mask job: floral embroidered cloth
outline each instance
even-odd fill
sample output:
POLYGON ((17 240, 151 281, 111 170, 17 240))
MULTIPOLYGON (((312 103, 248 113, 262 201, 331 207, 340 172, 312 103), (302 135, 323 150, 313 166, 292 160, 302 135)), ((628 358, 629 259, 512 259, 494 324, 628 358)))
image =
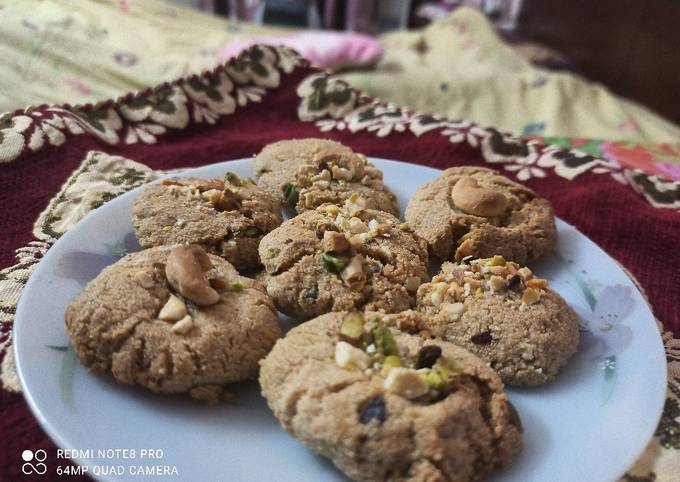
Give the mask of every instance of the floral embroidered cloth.
MULTIPOLYGON (((617 159, 620 164, 675 180, 680 180, 680 128, 636 104, 614 95, 605 88, 567 72, 553 72, 535 67, 498 37, 486 17, 474 9, 462 8, 421 30, 391 33, 380 38, 385 50, 384 59, 374 68, 347 73, 343 77, 363 92, 414 110, 439 114, 452 119, 467 119, 518 135, 547 136, 548 142, 572 147, 605 159, 617 159)), ((0 0, 0 19, 3 33, 0 37, 3 67, 0 71, 0 112, 46 102, 81 104, 103 100, 216 66, 220 50, 232 42, 247 42, 251 37, 291 35, 291 30, 269 26, 234 25, 221 18, 181 8, 159 0, 71 0, 67 3, 56 0, 0 0)))
POLYGON ((546 145, 535 139, 523 140, 464 121, 416 113, 366 97, 343 82, 312 67, 289 49, 256 46, 216 70, 170 82, 124 98, 91 105, 33 107, 0 116, 0 205, 2 209, 3 235, 0 241, 0 300, 1 328, 0 337, 3 458, 0 462, 0 480, 21 480, 18 463, 22 449, 52 449, 52 445, 27 409, 17 380, 11 343, 13 316, 21 291, 41 257, 66 230, 90 211, 118 195, 157 176, 158 172, 250 156, 272 141, 293 137, 320 136, 336 139, 367 155, 400 160, 439 168, 467 164, 491 167, 522 181, 554 204, 556 214, 582 231, 618 260, 644 288, 662 329, 668 355, 669 389, 663 419, 645 454, 626 476, 628 480, 672 480, 680 471, 680 405, 680 341, 680 313, 677 308, 680 273, 674 261, 680 224, 680 182, 670 182, 586 153, 546 145))

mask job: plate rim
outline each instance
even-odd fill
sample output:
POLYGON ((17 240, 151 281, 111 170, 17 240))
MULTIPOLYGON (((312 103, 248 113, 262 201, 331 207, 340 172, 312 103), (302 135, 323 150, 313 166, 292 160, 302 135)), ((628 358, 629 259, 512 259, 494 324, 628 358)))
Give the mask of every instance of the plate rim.
MULTIPOLYGON (((62 435, 55 425, 48 421, 32 395, 26 384, 22 362, 22 356, 19 352, 18 334, 22 333, 21 324, 17 323, 25 310, 29 314, 28 308, 24 308, 25 293, 31 288, 37 278, 36 274, 47 265, 44 261, 50 254, 58 243, 67 243, 70 237, 77 235, 73 229, 100 210, 98 208, 89 212, 72 226, 50 247, 33 272, 22 290, 20 298, 17 304, 12 327, 12 349, 17 376, 22 390, 21 394, 35 419, 57 447, 69 448, 62 435)), ((576 227, 555 215, 555 219, 571 228, 586 240, 603 255, 611 260, 630 282, 643 301, 648 315, 653 323, 656 336, 664 362, 662 373, 663 385, 656 397, 657 405, 653 419, 654 423, 649 425, 644 440, 640 437, 635 443, 634 456, 626 463, 626 467, 631 467, 640 457, 653 436, 663 413, 668 382, 667 365, 665 361, 665 348, 661 333, 656 323, 657 319, 654 314, 652 307, 638 283, 621 263, 576 227)), ((144 186, 160 182, 164 179, 174 177, 191 177, 193 172, 234 162, 252 163, 252 158, 236 158, 200 166, 163 172, 158 179, 143 184, 123 193, 112 200, 116 202, 122 198, 135 196, 144 186)), ((445 170, 411 162, 368 156, 369 160, 409 166, 441 173, 445 170)), ((89 474, 94 480, 120 480, 113 478, 89 474)), ((67 460, 79 465, 86 465, 81 458, 75 457, 67 460)), ((105 207, 107 203, 99 207, 105 207)))

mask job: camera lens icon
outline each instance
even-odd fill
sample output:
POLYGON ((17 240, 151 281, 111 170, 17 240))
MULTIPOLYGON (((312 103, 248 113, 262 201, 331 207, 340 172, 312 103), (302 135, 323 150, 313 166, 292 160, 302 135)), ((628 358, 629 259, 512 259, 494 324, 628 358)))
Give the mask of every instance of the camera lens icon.
POLYGON ((23 473, 27 475, 33 474, 44 475, 47 471, 47 467, 45 463, 43 463, 47 458, 47 454, 45 450, 41 449, 37 450, 34 452, 27 449, 21 453, 21 457, 24 462, 21 467, 23 473), (37 463, 32 463, 33 460, 37 463))

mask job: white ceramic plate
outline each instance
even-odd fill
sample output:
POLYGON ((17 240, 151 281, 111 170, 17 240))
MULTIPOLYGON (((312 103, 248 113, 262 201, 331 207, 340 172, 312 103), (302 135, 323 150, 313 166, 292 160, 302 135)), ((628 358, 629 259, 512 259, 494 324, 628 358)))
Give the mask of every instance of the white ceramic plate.
MULTIPOLYGON (((106 377, 89 374, 76 360, 62 322, 66 307, 92 277, 126 251, 138 249, 131 224, 131 210, 136 191, 118 197, 87 216, 63 236, 49 251, 31 278, 20 301, 14 327, 14 343, 17 367, 27 401, 44 429, 62 449, 94 450, 75 457, 76 462, 88 466, 90 474, 101 480, 140 480, 138 467, 162 466, 178 473, 170 480, 295 481, 344 480, 344 476, 326 461, 283 432, 261 397, 256 381, 235 387, 235 402, 212 407, 181 397, 158 396, 140 388, 121 385, 106 377), (135 448, 135 458, 100 458, 97 449, 135 448), (162 449, 162 459, 140 458, 143 449, 162 449), (124 475, 109 474, 111 466, 124 475)), ((583 321, 583 339, 579 351, 555 381, 541 388, 508 391, 524 423, 525 449, 513 467, 491 478, 497 481, 611 481, 622 475, 643 451, 659 420, 666 388, 666 367, 661 339, 648 305, 618 264, 575 228, 558 220, 559 243, 555 253, 531 268, 550 280, 553 287, 579 312, 583 321)), ((372 160, 385 173, 385 181, 401 201, 402 212, 409 197, 420 185, 436 177, 440 171, 416 165, 376 159, 372 160)), ((218 177, 231 170, 242 176, 252 176, 251 160, 237 160, 186 171, 183 175, 218 177)), ((49 471, 55 470, 54 461, 48 460, 49 471)))

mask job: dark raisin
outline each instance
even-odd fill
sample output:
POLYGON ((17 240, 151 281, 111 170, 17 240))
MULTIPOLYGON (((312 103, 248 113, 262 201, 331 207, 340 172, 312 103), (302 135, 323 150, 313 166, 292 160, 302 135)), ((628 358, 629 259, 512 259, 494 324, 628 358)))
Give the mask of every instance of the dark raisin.
POLYGON ((471 335, 470 341, 476 344, 483 345, 485 345, 491 343, 492 339, 490 332, 491 331, 483 331, 485 332, 478 333, 472 336, 471 335))
POLYGON ((509 418, 509 422, 517 428, 521 432, 523 432, 522 422, 516 409, 512 403, 507 401, 508 412, 509 418))
POLYGON ((384 399, 382 395, 379 395, 368 400, 361 408, 359 416, 359 421, 363 424, 368 424, 373 419, 375 419, 382 423, 387 419, 387 412, 384 399))
POLYGON ((419 350, 417 358, 416 369, 427 368, 431 368, 442 355, 442 351, 440 347, 435 345, 426 345, 419 350))
POLYGON ((515 274, 509 279, 507 284, 508 288, 514 291, 517 291, 521 289, 521 278, 519 275, 515 274))
POLYGON ((379 273, 382 269, 382 265, 379 263, 372 263, 369 267, 370 271, 374 273, 379 273))
POLYGON ((293 240, 289 238, 285 240, 284 243, 285 244, 290 244, 294 241, 293 240))

